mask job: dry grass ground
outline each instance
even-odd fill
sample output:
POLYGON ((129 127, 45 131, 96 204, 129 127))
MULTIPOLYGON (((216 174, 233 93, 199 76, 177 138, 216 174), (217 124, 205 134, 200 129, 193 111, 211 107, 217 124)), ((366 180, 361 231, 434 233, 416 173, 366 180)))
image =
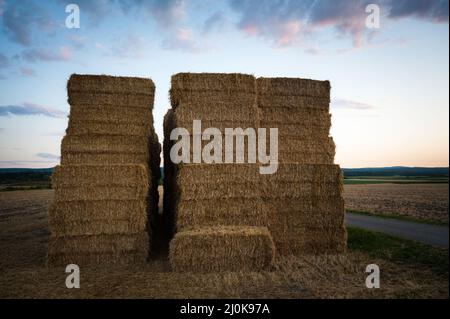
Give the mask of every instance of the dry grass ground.
POLYGON ((137 268, 81 269, 81 289, 65 289, 65 273, 63 268, 48 268, 44 266, 49 234, 47 218, 47 207, 53 196, 51 189, 37 191, 16 191, 0 193, 0 298, 7 298, 117 298, 121 297, 156 298, 346 298, 398 298, 409 297, 426 298, 433 297, 448 298, 448 276, 440 276, 425 268, 421 268, 416 265, 400 265, 384 260, 371 258, 368 254, 349 251, 347 255, 300 258, 291 257, 280 258, 272 270, 258 273, 182 274, 171 272, 166 255, 161 255, 149 261, 147 265, 137 268), (381 289, 368 290, 365 286, 365 266, 371 263, 379 264, 381 271, 381 289))
POLYGON ((444 223, 448 224, 449 218, 448 184, 366 184, 362 185, 344 185, 344 195, 347 209, 351 210, 360 211, 382 215, 395 215, 412 218, 421 221, 427 221, 444 223))

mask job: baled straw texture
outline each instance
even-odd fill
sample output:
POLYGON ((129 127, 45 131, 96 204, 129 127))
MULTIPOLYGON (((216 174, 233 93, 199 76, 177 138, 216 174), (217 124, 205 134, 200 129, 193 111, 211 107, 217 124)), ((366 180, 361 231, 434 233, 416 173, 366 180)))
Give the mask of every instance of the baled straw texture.
MULTIPOLYGON (((174 108, 180 105, 181 102, 186 101, 185 97, 193 99, 191 102, 195 101, 200 102, 200 101, 207 102, 209 97, 215 98, 217 101, 228 102, 218 98, 217 94, 226 93, 223 95, 230 97, 234 94, 249 93, 254 96, 250 96, 253 104, 256 100, 256 82, 254 77, 250 75, 240 74, 228 74, 206 73, 180 73, 172 76, 172 80, 170 94, 171 104, 174 108)), ((235 101, 239 101, 238 99, 234 99, 235 101)))
POLYGON ((175 205, 175 209, 177 213, 176 225, 177 231, 182 231, 200 227, 221 225, 226 226, 267 226, 268 222, 268 218, 262 202, 258 199, 236 198, 214 198, 206 200, 179 200, 175 205))
POLYGON ((66 134, 74 136, 75 135, 115 135, 132 136, 136 136, 149 137, 154 131, 147 125, 137 124, 115 123, 107 123, 91 121, 75 121, 69 118, 69 124, 67 129, 66 134))
POLYGON ((243 271, 247 270, 254 271, 266 270, 270 268, 273 262, 275 250, 271 236, 267 228, 263 227, 236 226, 224 227, 215 227, 201 228, 177 233, 170 244, 170 263, 173 270, 180 272, 210 272, 243 271))
POLYGON ((141 185, 148 186, 149 176, 149 170, 143 165, 65 165, 63 166, 57 166, 54 171, 52 178, 52 184, 55 189, 59 189, 64 187, 99 186, 128 186, 141 185))
POLYGON ((94 165, 100 163, 105 165, 126 164, 140 164, 147 165, 149 161, 149 154, 141 153, 134 153, 112 152, 72 152, 61 150, 61 165, 94 165))
POLYGON ((133 234, 123 234, 101 235, 66 236, 51 237, 49 243, 49 250, 50 254, 71 253, 106 253, 129 252, 138 252, 136 251, 144 252, 148 251, 149 238, 147 232, 143 232, 133 234))
POLYGON ((331 87, 329 81, 320 81, 307 79, 291 78, 259 78, 256 80, 257 84, 258 94, 276 95, 299 96, 309 97, 330 98, 330 89, 331 87))
MULTIPOLYGON (((54 202, 49 209, 49 222, 53 235, 92 235, 103 234, 126 233, 136 233, 147 229, 147 222, 148 206, 146 200, 112 201, 105 200, 101 201, 83 201, 61 202, 54 202)), ((156 214, 155 211, 150 213, 156 214)))
POLYGON ((92 121, 110 124, 137 124, 149 126, 149 127, 153 126, 153 116, 150 108, 139 108, 127 107, 126 105, 120 106, 95 104, 81 105, 74 104, 70 108, 70 119, 77 122, 92 121))
POLYGON ((54 267, 61 266, 65 266, 69 264, 75 264, 81 267, 97 267, 100 265, 108 266, 115 265, 133 265, 138 264, 145 265, 148 257, 148 253, 144 251, 140 252, 127 252, 105 253, 80 253, 76 252, 72 253, 57 253, 59 254, 51 253, 47 255, 47 266, 54 267))
POLYGON ((68 82, 67 87, 69 94, 72 92, 80 92, 87 93, 92 92, 113 93, 117 93, 139 95, 144 95, 153 96, 155 88, 153 81, 149 79, 133 77, 119 77, 103 75, 88 75, 72 74, 68 82))
POLYGON ((62 152, 93 152, 102 153, 106 152, 131 153, 148 154, 149 148, 148 141, 149 143, 148 137, 136 136, 104 135, 76 136, 66 135, 62 141, 61 148, 62 152))

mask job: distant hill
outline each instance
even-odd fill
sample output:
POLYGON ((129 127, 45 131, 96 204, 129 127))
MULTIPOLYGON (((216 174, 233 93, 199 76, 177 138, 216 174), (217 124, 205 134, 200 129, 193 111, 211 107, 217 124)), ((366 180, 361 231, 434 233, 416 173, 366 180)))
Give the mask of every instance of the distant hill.
POLYGON ((55 168, 0 168, 0 174, 3 173, 31 173, 29 172, 37 173, 35 172, 44 173, 52 173, 54 169, 55 168))
POLYGON ((449 167, 438 167, 434 168, 426 167, 413 167, 393 166, 395 167, 365 168, 342 168, 345 177, 358 176, 394 176, 417 177, 449 177, 449 167))
MULTIPOLYGON (((406 177, 449 177, 449 167, 443 167, 432 168, 426 167, 407 167, 398 166, 394 167, 389 167, 373 168, 369 167, 365 168, 342 168, 343 173, 346 178, 358 176, 363 176, 372 177, 370 176, 385 177, 399 176, 406 177)), ((53 172, 54 168, 0 168, 0 184, 22 185, 22 184, 30 182, 34 183, 49 184, 52 172, 53 172)), ((163 169, 161 166, 161 175, 163 178, 163 169)))

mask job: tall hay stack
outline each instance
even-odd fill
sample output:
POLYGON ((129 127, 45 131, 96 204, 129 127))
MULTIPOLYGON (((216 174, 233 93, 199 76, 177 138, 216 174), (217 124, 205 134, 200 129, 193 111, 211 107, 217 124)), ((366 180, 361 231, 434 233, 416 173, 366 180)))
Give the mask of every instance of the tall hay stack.
POLYGON ((256 82, 254 76, 239 74, 203 74, 182 73, 173 76, 170 94, 172 107, 165 116, 164 125, 164 150, 165 188, 164 209, 170 231, 175 234, 170 244, 170 261, 173 269, 177 271, 237 271, 245 268, 256 270, 270 268, 274 254, 273 241, 266 227, 267 221, 260 201, 261 191, 257 164, 226 164, 218 163, 210 164, 192 163, 193 158, 191 153, 191 164, 173 164, 170 158, 170 149, 175 141, 170 141, 170 134, 173 128, 180 127, 188 129, 187 137, 192 141, 194 137, 192 129, 193 120, 202 120, 202 127, 229 128, 257 128, 256 82))
POLYGON ((261 127, 279 127, 279 166, 276 174, 261 176, 263 188, 262 199, 269 219, 269 228, 275 243, 278 253, 282 255, 295 254, 342 253, 346 247, 346 231, 344 225, 345 210, 342 194, 342 178, 339 166, 334 165, 335 145, 329 134, 331 123, 331 116, 329 112, 330 92, 330 85, 328 81, 319 81, 304 79, 282 78, 257 78, 259 117, 261 127))
POLYGON ((49 211, 49 221, 52 234, 50 241, 48 255, 48 264, 54 266, 74 263, 79 265, 103 263, 115 264, 144 263, 148 257, 152 217, 156 214, 158 201, 157 184, 159 177, 160 147, 153 125, 152 111, 154 96, 154 85, 151 80, 136 78, 86 75, 72 75, 68 83, 68 92, 70 108, 69 124, 61 148, 61 165, 56 168, 52 178, 52 183, 55 190, 55 199, 49 211))

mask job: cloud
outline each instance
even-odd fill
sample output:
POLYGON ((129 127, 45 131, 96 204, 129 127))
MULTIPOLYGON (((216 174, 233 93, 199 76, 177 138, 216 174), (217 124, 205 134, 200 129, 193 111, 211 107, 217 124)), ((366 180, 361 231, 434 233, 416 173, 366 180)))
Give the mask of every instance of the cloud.
POLYGON ((0 53, 0 69, 2 69, 6 68, 10 65, 9 60, 4 54, 0 53))
POLYGON ((35 115, 39 115, 51 117, 56 118, 65 118, 67 114, 65 112, 44 106, 39 105, 31 103, 24 103, 20 105, 0 105, 0 116, 6 116, 13 115, 20 116, 35 115))
POLYGON ((28 0, 22 0, 20 1, 9 1, 7 4, 3 3, 2 14, 2 27, 9 39, 24 46, 30 46, 32 43, 32 30, 37 28, 41 32, 53 33, 55 26, 49 12, 44 7, 37 5, 34 1, 28 0))
POLYGON ((202 29, 203 33, 207 33, 211 31, 218 31, 222 30, 225 25, 227 21, 225 13, 222 11, 217 11, 208 17, 203 24, 203 25, 202 29))
POLYGON ((340 99, 334 99, 331 101, 331 105, 333 108, 340 109, 363 110, 370 110, 375 108, 375 107, 369 104, 358 102, 352 100, 340 99))
POLYGON ((118 0, 120 1, 123 12, 127 13, 135 9, 140 13, 144 12, 144 13, 153 17, 155 21, 160 27, 165 28, 172 27, 178 25, 180 21, 184 18, 186 14, 185 7, 185 0, 118 0))
MULTIPOLYGON (((56 163, 55 160, 22 160, 24 161, 18 160, 13 161, 9 160, 1 160, 0 163, 0 167, 3 168, 8 168, 20 166, 21 167, 27 168, 31 167, 35 167, 35 164, 51 164, 52 167, 56 163)), ((49 165, 44 165, 47 166, 49 165)))
POLYGON ((397 1, 391 0, 391 8, 389 13, 389 17, 394 18, 403 18, 412 16, 417 18, 439 23, 448 22, 449 20, 449 0, 395 0, 397 1))
POLYGON ((192 30, 187 28, 179 28, 174 34, 168 37, 163 41, 162 46, 164 49, 185 51, 193 53, 204 51, 206 48, 201 46, 195 39, 194 35, 192 30))
POLYGON ((87 41, 87 37, 85 36, 74 35, 70 35, 69 38, 70 41, 74 49, 79 50, 83 49, 85 46, 87 41))
POLYGON ((32 77, 36 75, 34 69, 25 67, 21 67, 20 69, 21 75, 25 76, 32 77))
POLYGON ((382 12, 389 18, 417 18, 432 22, 448 22, 448 0, 380 0, 376 1, 368 0, 306 0, 302 1, 292 0, 229 0, 230 7, 238 14, 237 28, 250 36, 257 36, 271 40, 278 46, 288 46, 305 42, 307 38, 327 28, 332 28, 344 36, 352 38, 354 48, 364 44, 365 36, 371 33, 366 27, 365 23, 367 15, 365 11, 366 6, 371 3, 379 3, 382 12))
POLYGON ((27 49, 22 52, 21 57, 25 60, 29 62, 44 61, 48 62, 51 61, 67 61, 71 59, 73 53, 71 47, 63 46, 56 50, 42 49, 44 48, 27 49))
POLYGON ((146 44, 145 40, 141 37, 132 34, 128 34, 128 35, 121 38, 119 40, 113 41, 113 45, 111 46, 109 55, 115 56, 121 58, 135 58, 139 59, 144 57, 146 44))
POLYGON ((49 153, 37 153, 36 156, 42 158, 42 159, 55 160, 59 160, 61 156, 49 153))

